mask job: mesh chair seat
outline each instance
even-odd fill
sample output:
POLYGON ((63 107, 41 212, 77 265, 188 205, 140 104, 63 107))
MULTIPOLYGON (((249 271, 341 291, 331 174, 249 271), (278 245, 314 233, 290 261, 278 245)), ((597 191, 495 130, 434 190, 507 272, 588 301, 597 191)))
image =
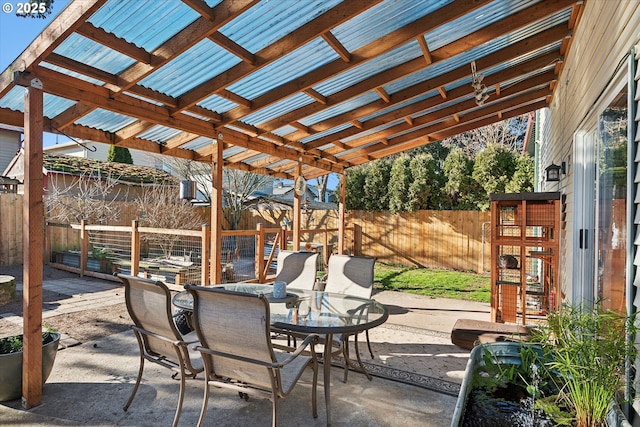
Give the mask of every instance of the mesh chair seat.
POLYGON ((268 301, 264 296, 230 291, 218 288, 189 285, 185 287, 192 295, 194 302, 193 325, 201 344, 195 348, 201 352, 207 377, 202 407, 198 426, 203 424, 209 398, 210 386, 229 388, 244 394, 255 394, 269 398, 272 402, 272 425, 277 426, 278 401, 290 394, 306 368, 311 368, 313 372, 312 393, 312 403, 313 417, 317 419, 317 410, 316 397, 318 365, 314 345, 318 338, 315 334, 310 335, 292 352, 276 351, 271 341, 270 312, 268 301), (303 354, 310 346, 309 355, 303 354))
MULTIPOLYGON (((327 292, 346 294, 362 298, 371 298, 373 290, 375 258, 371 257, 353 256, 334 254, 329 258, 328 265, 328 273, 324 290, 327 292)), ((345 360, 344 373, 344 381, 347 381, 349 366, 353 366, 349 354, 349 338, 353 335, 356 357, 358 365, 354 367, 366 375, 369 380, 373 379, 366 370, 361 360, 358 345, 358 334, 343 334, 339 338, 342 344, 343 356, 345 360)), ((370 343, 368 329, 365 333, 368 347, 371 358, 375 358, 370 343)), ((365 306, 362 310, 366 310, 365 306)))
POLYGON ((118 275, 125 287, 125 299, 128 312, 134 324, 131 327, 136 337, 139 346, 140 358, 139 370, 134 387, 128 400, 122 410, 127 411, 133 400, 139 387, 143 373, 145 360, 152 362, 169 369, 179 374, 180 384, 177 406, 172 426, 177 426, 181 414, 184 395, 185 377, 189 376, 195 378, 196 374, 203 371, 204 365, 199 353, 190 348, 198 344, 196 334, 192 332, 182 337, 174 322, 171 303, 171 294, 167 286, 162 282, 132 276, 118 275))

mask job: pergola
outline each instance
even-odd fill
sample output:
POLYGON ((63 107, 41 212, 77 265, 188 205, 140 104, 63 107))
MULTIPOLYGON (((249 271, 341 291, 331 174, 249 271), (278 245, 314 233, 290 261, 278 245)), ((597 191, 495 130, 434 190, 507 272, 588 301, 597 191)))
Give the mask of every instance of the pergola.
MULTIPOLYGON (((28 408, 40 404, 42 392, 41 371, 41 353, 43 212, 42 197, 42 132, 64 133, 69 136, 209 163, 213 166, 212 260, 220 259, 222 167, 233 168, 291 179, 307 179, 334 172, 344 177, 346 169, 549 105, 583 7, 584 0, 260 0, 74 0, 0 76, 0 123, 25 128, 25 232, 23 405, 28 408)), ((299 242, 300 198, 294 199, 294 245, 299 242)), ((341 184, 340 229, 344 230, 344 185, 341 184)), ((220 267, 213 264, 211 282, 220 278, 220 267)))

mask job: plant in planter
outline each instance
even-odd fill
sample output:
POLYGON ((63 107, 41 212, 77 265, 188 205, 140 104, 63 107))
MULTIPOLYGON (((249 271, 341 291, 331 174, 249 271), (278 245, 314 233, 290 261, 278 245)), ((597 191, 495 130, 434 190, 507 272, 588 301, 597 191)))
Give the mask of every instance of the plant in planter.
POLYGON ((636 330, 634 316, 626 316, 611 310, 602 310, 580 306, 564 306, 559 310, 549 314, 547 327, 537 329, 533 341, 538 342, 551 360, 548 364, 549 368, 558 372, 563 381, 559 397, 574 408, 576 424, 580 426, 604 426, 612 403, 624 385, 626 362, 634 359, 636 349, 628 337, 634 337, 636 330))
POLYGON ((627 338, 636 334, 634 316, 625 316, 616 312, 572 306, 566 306, 548 315, 548 324, 536 328, 529 343, 506 342, 485 344, 472 350, 451 426, 482 425, 527 425, 546 426, 567 425, 583 427, 601 427, 621 413, 613 403, 624 385, 626 363, 635 357, 634 345, 627 338))
MULTIPOLYGON (((0 402, 10 401, 20 398, 22 393, 22 375, 23 337, 21 334, 7 337, 0 338, 0 402)), ((43 383, 46 381, 52 369, 56 355, 61 334, 48 328, 42 335, 43 346, 42 363, 42 377, 43 383)))

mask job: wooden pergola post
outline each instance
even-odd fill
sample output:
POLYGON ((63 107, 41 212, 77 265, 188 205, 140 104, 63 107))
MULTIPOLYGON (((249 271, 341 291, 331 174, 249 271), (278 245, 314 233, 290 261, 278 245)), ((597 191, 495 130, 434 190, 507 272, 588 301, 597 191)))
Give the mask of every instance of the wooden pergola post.
POLYGON ((222 273, 222 267, 221 263, 222 255, 222 223, 223 219, 222 204, 223 178, 223 134, 219 132, 217 142, 214 144, 212 156, 212 182, 211 205, 211 232, 210 273, 210 284, 217 284, 221 283, 222 273))
POLYGON ((22 376, 22 405, 26 410, 41 404, 43 387, 42 380, 42 299, 44 228, 43 186, 43 98, 42 83, 35 77, 25 91, 24 114, 24 170, 23 239, 24 250, 23 259, 23 353, 22 376))
POLYGON ((338 243, 337 254, 344 254, 345 227, 345 211, 346 189, 346 174, 342 174, 340 177, 339 190, 340 188, 338 211, 338 243))
MULTIPOLYGON (((293 243, 293 251, 300 251, 300 243, 301 215, 301 196, 294 191, 293 208, 292 217, 293 215, 293 243)), ((302 176, 302 163, 298 161, 295 171, 295 179, 297 180, 298 177, 302 176)), ((283 244, 283 248, 286 249, 287 248, 287 244, 286 240, 283 244)))

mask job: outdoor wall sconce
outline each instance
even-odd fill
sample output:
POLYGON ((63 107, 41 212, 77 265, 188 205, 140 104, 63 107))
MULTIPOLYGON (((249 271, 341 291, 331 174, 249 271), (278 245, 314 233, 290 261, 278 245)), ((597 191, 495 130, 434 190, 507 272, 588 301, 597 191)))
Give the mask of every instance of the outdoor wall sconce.
POLYGON ((549 182, 558 182, 560 179, 560 174, 562 167, 553 163, 550 165, 545 169, 546 173, 546 181, 549 182))

